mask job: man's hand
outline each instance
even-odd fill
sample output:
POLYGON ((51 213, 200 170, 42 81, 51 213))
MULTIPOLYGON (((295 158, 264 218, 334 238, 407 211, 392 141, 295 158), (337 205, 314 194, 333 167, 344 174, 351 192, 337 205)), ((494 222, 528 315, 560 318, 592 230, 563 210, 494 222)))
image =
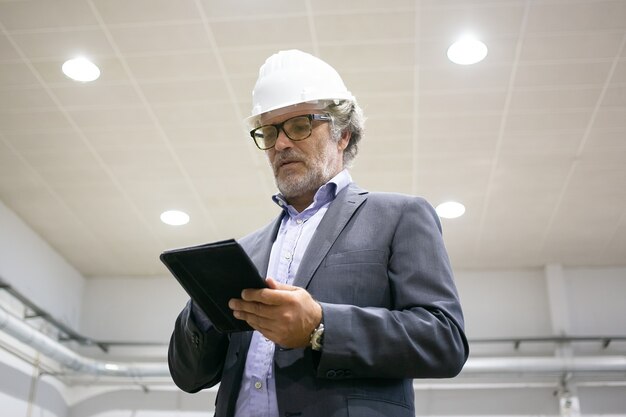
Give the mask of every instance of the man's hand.
POLYGON ((312 332, 320 323, 322 319, 322 308, 311 296, 307 291, 302 288, 279 283, 269 277, 266 281, 269 289, 250 289, 242 290, 242 299, 230 299, 229 304, 235 317, 246 321, 250 326, 281 347, 290 348, 299 348, 306 347, 309 343, 309 339, 312 332))

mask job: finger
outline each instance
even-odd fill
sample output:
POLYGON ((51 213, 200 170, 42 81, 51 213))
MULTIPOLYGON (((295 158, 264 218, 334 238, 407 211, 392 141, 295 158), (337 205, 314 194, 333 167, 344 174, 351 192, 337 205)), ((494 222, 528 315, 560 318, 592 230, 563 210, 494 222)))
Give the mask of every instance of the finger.
POLYGON ((272 278, 267 278, 266 281, 268 283, 268 287, 272 289, 280 290, 293 291, 298 289, 300 287, 296 287, 291 285, 281 283, 277 281, 272 278))
MULTIPOLYGON (((289 288, 285 289, 284 287, 275 289, 270 288, 262 289, 244 289, 241 294, 243 300, 247 302, 255 302, 270 305, 278 305, 284 303, 286 294, 285 291, 292 291, 298 287, 286 286, 289 288)), ((272 285, 281 286, 285 285, 274 282, 272 285)))
POLYGON ((273 289, 277 289, 277 287, 280 283, 275 280, 272 278, 268 278, 267 277, 266 282, 269 288, 273 289))
POLYGON ((264 305, 260 303, 254 302, 249 302, 241 300, 235 299, 231 299, 228 304, 231 309, 235 312, 245 313, 257 316, 263 316, 264 305))
POLYGON ((267 338, 271 339, 275 336, 275 331, 272 326, 272 324, 276 324, 272 320, 268 320, 250 313, 247 313, 243 311, 233 311, 234 317, 240 320, 246 321, 254 330, 257 330, 264 334, 267 338))

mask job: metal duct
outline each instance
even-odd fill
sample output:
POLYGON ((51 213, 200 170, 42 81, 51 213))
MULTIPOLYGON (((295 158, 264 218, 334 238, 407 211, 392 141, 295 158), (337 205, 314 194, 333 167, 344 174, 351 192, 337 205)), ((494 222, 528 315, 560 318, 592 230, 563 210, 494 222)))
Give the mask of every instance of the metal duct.
MULTIPOLYGON (((57 341, 42 333, 0 308, 0 330, 26 344, 39 352, 44 356, 53 360, 71 370, 83 375, 125 377, 136 379, 152 377, 169 377, 169 370, 166 363, 133 363, 105 362, 83 357, 79 355, 57 341)), ((586 357, 514 357, 492 358, 470 358, 462 371, 462 375, 491 374, 553 374, 586 372, 605 373, 626 373, 626 356, 590 356, 586 357)))
POLYGON ((626 373, 626 356, 587 356, 583 357, 522 357, 482 358, 470 358, 463 369, 463 374, 489 374, 518 373, 531 374, 554 373, 585 372, 608 373, 626 373))
POLYGON ((140 378, 169 376, 168 364, 162 363, 127 363, 105 362, 84 357, 71 350, 57 341, 42 333, 10 314, 4 309, 0 307, 0 330, 33 348, 44 356, 53 360, 75 372, 82 374, 98 376, 110 376, 140 378))

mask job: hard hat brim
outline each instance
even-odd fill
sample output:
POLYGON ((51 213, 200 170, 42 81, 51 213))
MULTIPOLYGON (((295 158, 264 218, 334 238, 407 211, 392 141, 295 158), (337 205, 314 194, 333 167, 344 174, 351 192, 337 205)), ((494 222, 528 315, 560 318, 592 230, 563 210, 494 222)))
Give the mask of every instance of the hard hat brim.
POLYGON ((287 114, 302 111, 312 111, 324 109, 335 100, 324 100, 317 100, 293 104, 269 110, 260 114, 251 116, 244 120, 245 126, 247 130, 252 130, 262 125, 262 120, 266 120, 287 114))

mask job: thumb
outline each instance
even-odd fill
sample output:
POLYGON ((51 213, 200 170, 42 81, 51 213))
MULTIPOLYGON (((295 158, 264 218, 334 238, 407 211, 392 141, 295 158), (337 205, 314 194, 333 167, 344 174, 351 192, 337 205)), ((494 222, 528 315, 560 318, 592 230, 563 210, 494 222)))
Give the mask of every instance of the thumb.
POLYGON ((270 289, 283 290, 292 291, 297 289, 299 287, 297 287, 290 285, 281 283, 272 278, 267 278, 266 281, 267 284, 270 289))

